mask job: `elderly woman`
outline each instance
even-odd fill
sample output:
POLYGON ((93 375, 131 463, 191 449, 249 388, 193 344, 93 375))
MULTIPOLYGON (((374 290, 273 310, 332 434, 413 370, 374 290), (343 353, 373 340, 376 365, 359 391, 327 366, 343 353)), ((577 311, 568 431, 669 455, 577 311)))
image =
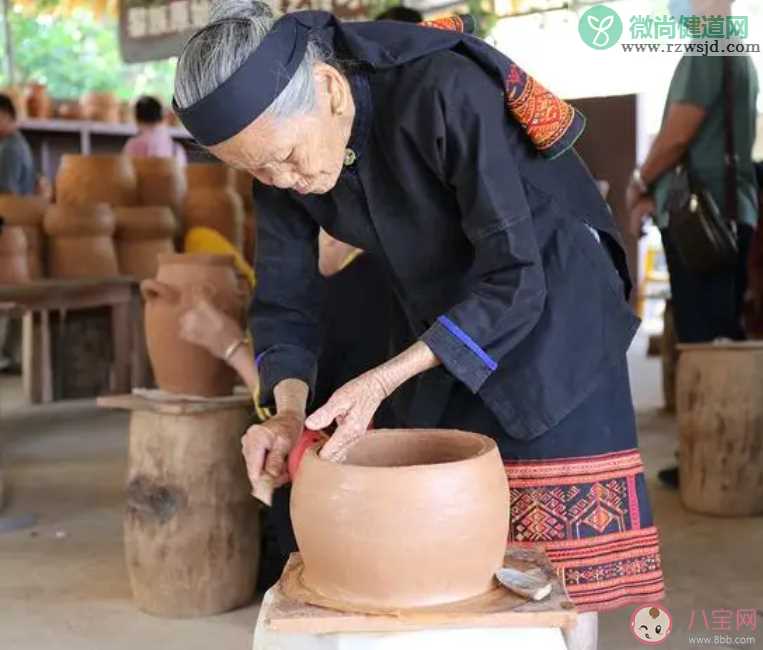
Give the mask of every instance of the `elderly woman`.
POLYGON ((611 213, 572 145, 583 126, 583 118, 486 43, 465 34, 394 22, 344 24, 324 12, 299 12, 274 20, 265 3, 224 0, 213 7, 211 23, 188 43, 178 63, 174 107, 191 133, 217 157, 252 174, 258 214, 257 289, 250 314, 264 401, 275 403, 276 416, 246 433, 243 446, 251 478, 282 475, 285 455, 302 428, 338 427, 321 455, 332 460, 365 431, 379 405, 403 384, 414 394, 409 425, 462 428, 494 437, 504 458, 512 495, 511 542, 543 545, 583 616, 571 640, 574 647, 594 647, 597 611, 663 596, 657 531, 653 525, 636 437, 625 355, 638 323, 627 302, 630 285, 622 247, 611 213), (318 356, 316 242, 320 227, 381 261, 417 340, 400 354, 347 383, 306 419, 318 356))

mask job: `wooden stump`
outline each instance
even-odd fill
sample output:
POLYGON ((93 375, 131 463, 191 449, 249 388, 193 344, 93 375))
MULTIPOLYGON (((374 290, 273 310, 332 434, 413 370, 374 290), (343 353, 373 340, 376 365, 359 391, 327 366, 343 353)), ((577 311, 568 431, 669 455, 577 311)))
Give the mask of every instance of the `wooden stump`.
POLYGON ((660 344, 661 348, 662 381, 665 410, 670 413, 674 413, 676 409, 676 369, 678 357, 677 341, 672 300, 666 300, 664 315, 664 326, 660 344))
POLYGON ((134 409, 131 414, 125 528, 126 561, 133 594, 140 610, 164 617, 199 617, 224 612, 250 603, 255 591, 260 549, 259 511, 247 477, 240 440, 249 423, 251 404, 245 399, 235 397, 220 401, 175 403, 168 407, 145 404, 151 400, 128 396, 100 399, 99 405, 134 409))
POLYGON ((680 345, 677 384, 677 408, 680 442, 680 489, 683 505, 694 511, 725 516, 745 516, 763 513, 763 343, 745 343, 680 345))

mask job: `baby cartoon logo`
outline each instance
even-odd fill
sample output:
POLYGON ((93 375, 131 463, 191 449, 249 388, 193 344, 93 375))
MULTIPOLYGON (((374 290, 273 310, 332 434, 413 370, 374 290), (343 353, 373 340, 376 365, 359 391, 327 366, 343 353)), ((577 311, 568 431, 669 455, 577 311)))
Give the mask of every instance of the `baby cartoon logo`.
POLYGON ((657 645, 661 644, 666 640, 670 633, 672 628, 672 619, 668 610, 660 605, 648 605, 634 610, 631 616, 630 623, 633 634, 639 641, 646 645, 657 645))
POLYGON ((578 27, 579 33, 583 41, 590 47, 597 50, 607 49, 615 45, 621 36, 623 29, 623 23, 617 12, 607 6, 595 5, 582 14, 578 27))

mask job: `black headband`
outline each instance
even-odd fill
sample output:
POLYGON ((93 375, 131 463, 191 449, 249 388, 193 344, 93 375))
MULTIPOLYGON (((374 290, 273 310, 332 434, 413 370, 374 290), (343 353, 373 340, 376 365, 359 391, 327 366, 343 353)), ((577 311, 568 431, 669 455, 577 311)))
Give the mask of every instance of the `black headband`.
MULTIPOLYGON (((261 43, 233 74, 211 93, 186 108, 180 108, 173 97, 172 108, 184 125, 200 144, 211 147, 236 135, 263 113, 288 85, 304 57, 307 46, 310 28, 287 14, 279 19, 261 43)), ((190 39, 189 44, 208 29, 220 23, 213 23, 190 39)), ((249 22, 248 18, 235 21, 249 22)))

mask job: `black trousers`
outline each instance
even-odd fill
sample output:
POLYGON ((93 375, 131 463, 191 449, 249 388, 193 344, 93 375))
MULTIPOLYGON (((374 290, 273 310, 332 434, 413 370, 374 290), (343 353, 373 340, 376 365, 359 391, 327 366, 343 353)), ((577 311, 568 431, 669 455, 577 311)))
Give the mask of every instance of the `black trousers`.
POLYGON ((742 324, 742 312, 743 300, 747 285, 747 260, 754 229, 741 223, 738 227, 738 240, 739 254, 736 267, 710 274, 701 274, 690 271, 683 262, 667 229, 661 230, 662 240, 669 272, 677 338, 680 343, 698 343, 711 341, 720 337, 743 341, 745 337, 742 324))

